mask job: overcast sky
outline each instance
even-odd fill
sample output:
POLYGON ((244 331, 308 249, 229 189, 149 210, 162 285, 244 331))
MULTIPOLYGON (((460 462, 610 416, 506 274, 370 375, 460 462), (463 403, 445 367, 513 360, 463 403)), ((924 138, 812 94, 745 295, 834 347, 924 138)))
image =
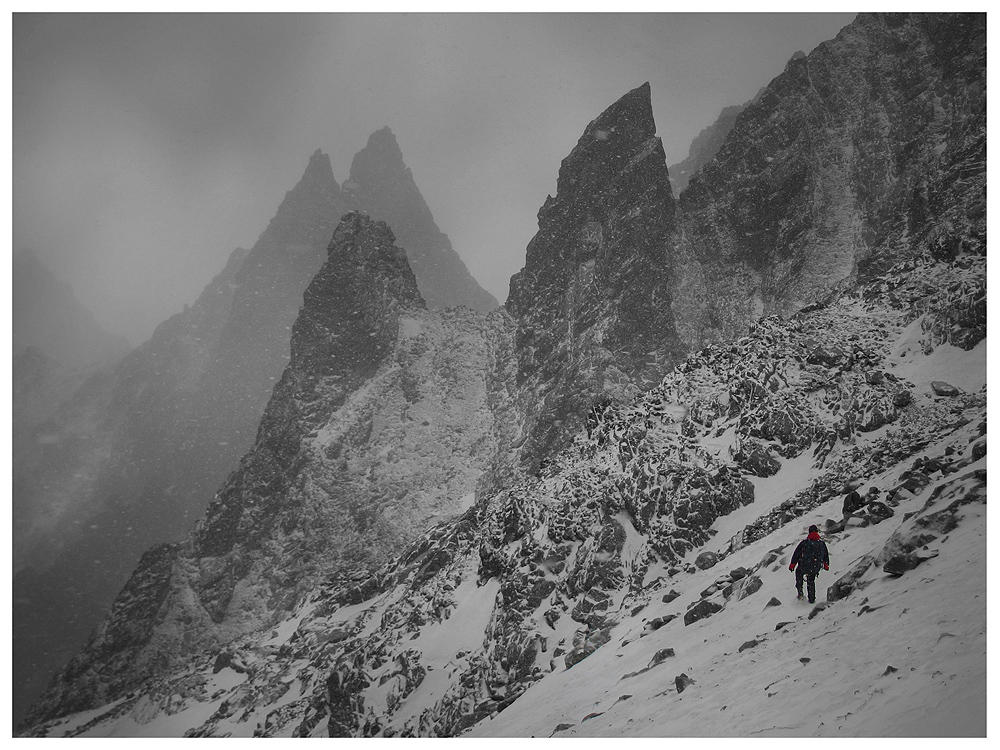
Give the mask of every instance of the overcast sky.
POLYGON ((523 266, 525 247, 537 228, 536 212, 555 185, 558 168, 590 120, 627 91, 649 80, 652 86, 653 110, 670 165, 686 157, 691 140, 727 106, 744 102, 780 72, 795 51, 810 51, 852 20, 853 14, 711 15, 36 15, 13 15, 13 250, 30 248, 66 282, 107 328, 140 344, 156 325, 194 299, 236 246, 251 247, 318 147, 330 154, 337 182, 347 180, 351 159, 374 130, 389 125, 438 224, 480 283, 503 303, 510 276, 523 266))

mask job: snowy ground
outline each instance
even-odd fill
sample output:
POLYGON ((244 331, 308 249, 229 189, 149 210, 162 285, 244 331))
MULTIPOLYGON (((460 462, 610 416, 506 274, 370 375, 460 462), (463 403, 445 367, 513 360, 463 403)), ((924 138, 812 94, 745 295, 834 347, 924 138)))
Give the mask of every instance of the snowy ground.
MULTIPOLYGON (((986 733, 986 505, 980 501, 961 506, 958 525, 917 552, 928 559, 897 578, 873 565, 850 596, 824 607, 827 588, 866 555, 878 553, 895 532, 946 506, 957 494, 947 489, 975 483, 974 472, 988 468, 985 456, 951 473, 931 472, 931 483, 917 494, 903 493, 893 518, 864 528, 853 521, 845 531, 827 536, 832 568, 818 579, 819 609, 795 599, 794 576, 787 568, 789 556, 809 524, 841 519, 841 497, 836 497, 769 535, 732 553, 713 568, 669 575, 651 569, 645 580, 663 579, 646 608, 619 616, 608 643, 569 669, 553 652, 555 644, 569 645, 579 624, 565 616, 547 633, 548 653, 538 655, 548 672, 513 703, 471 728, 470 737, 667 737, 674 736, 803 737, 984 737, 986 733), (738 567, 753 568, 777 549, 777 558, 756 570, 762 589, 742 600, 709 594, 724 609, 687 627, 681 616, 652 631, 647 623, 664 615, 683 615, 719 577, 738 567), (692 680, 680 693, 674 679, 683 674, 692 680), (660 597, 672 589, 681 595, 667 604, 660 597), (656 664, 653 656, 666 649, 674 652, 656 664), (928 506, 938 487, 945 490, 928 506)), ((118 715, 110 706, 58 720, 49 727, 49 737, 80 731, 81 736, 179 736, 215 717, 212 733, 251 736, 277 708, 312 699, 316 678, 326 679, 326 667, 301 661, 281 669, 273 699, 253 702, 246 713, 223 714, 251 689, 244 674, 227 667, 216 673, 210 666, 184 680, 196 687, 154 707, 146 696, 118 715)), ((478 587, 469 560, 448 616, 413 633, 397 631, 389 660, 371 676, 364 703, 381 716, 388 700, 400 701, 384 725, 398 731, 441 698, 483 643, 500 585, 495 578, 478 587), (401 689, 413 675, 399 670, 391 653, 416 652, 427 674, 411 688, 401 689)), ((967 353, 944 344, 927 356, 919 349, 919 321, 902 332, 887 363, 895 374, 910 381, 917 405, 946 408, 949 400, 935 396, 930 383, 941 379, 972 393, 985 386, 986 342, 967 353)), ((401 586, 369 600, 316 617, 316 600, 259 638, 255 647, 267 667, 269 656, 306 632, 328 634, 355 627, 362 638, 384 626, 383 616, 406 595, 401 586)), ((737 532, 811 485, 818 473, 807 450, 769 478, 754 478, 755 502, 715 521, 713 538, 701 549, 723 553, 737 532)), ((916 458, 971 459, 981 420, 977 418, 866 481, 885 490, 899 486, 916 458)), ((625 516, 619 519, 626 535, 622 559, 631 560, 643 542, 625 516)), ((858 435, 857 445, 871 444, 894 426, 858 435)), ((709 450, 725 450, 725 434, 709 450)))
MULTIPOLYGON (((664 589, 676 588, 683 595, 669 604, 655 604, 617 626, 611 642, 568 671, 549 675, 507 710, 473 728, 472 737, 849 736, 986 736, 986 533, 984 504, 971 504, 957 530, 929 546, 940 554, 899 578, 872 570, 868 587, 810 617, 813 606, 795 600, 794 575, 786 569, 791 551, 803 535, 794 524, 731 555, 718 567, 692 574, 681 586, 673 580, 664 589), (781 544, 785 551, 769 569, 758 571, 764 585, 759 592, 687 627, 681 617, 640 639, 644 622, 656 616, 681 612, 722 573, 738 566, 751 567, 781 544), (625 677, 646 668, 656 651, 671 647, 677 655, 640 675, 625 677), (680 694, 675 687, 674 678, 683 673, 695 681, 680 694), (740 647, 753 639, 759 643, 740 652, 740 647), (767 607, 773 596, 782 603, 767 607)), ((943 476, 917 496, 902 502, 887 522, 828 537, 832 569, 818 580, 819 602, 828 586, 865 554, 879 549, 899 526, 904 514, 920 510, 936 486, 955 478, 943 476)), ((840 498, 816 509, 802 524, 839 518, 840 498)), ((778 503, 793 488, 777 486, 777 479, 805 478, 794 470, 786 477, 783 470, 772 482, 772 496, 778 503)), ((886 486, 898 479, 902 466, 879 478, 886 486)), ((959 471, 964 474, 986 466, 985 458, 959 471)), ((925 455, 941 454, 944 445, 929 447, 925 455)))

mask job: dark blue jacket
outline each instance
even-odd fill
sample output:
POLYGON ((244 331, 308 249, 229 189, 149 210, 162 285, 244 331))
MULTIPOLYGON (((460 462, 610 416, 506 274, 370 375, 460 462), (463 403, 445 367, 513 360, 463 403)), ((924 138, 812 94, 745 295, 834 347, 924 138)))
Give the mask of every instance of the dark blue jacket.
POLYGON ((808 573, 816 573, 823 565, 829 565, 829 553, 826 543, 819 539, 817 535, 811 533, 808 538, 799 543, 794 552, 790 561, 791 566, 799 564, 801 571, 808 573))

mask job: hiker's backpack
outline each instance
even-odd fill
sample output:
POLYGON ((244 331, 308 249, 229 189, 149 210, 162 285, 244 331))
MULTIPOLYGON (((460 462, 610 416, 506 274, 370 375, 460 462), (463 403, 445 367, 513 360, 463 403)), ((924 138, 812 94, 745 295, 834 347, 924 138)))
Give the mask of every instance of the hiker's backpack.
POLYGON ((804 572, 817 572, 822 568, 824 557, 824 543, 820 540, 807 539, 803 543, 799 563, 804 572))

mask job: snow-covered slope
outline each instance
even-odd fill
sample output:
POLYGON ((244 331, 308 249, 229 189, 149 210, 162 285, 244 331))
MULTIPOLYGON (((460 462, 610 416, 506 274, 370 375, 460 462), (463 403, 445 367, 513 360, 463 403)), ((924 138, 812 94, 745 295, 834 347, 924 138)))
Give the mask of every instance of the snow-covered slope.
POLYGON ((436 527, 371 578, 344 578, 313 588, 285 620, 194 657, 178 670, 155 677, 108 705, 34 728, 41 735, 438 736, 467 732, 473 736, 854 735, 983 735, 985 731, 985 341, 935 344, 932 320, 955 303, 946 290, 983 280, 982 257, 903 265, 840 302, 781 321, 765 318, 743 340, 701 351, 634 403, 596 410, 573 444, 533 478, 436 527), (831 571, 820 576, 818 606, 796 601, 787 559, 811 522, 820 526, 831 551, 831 571), (843 484, 879 487, 893 517, 839 524, 843 484), (929 278, 941 286, 939 297, 922 295, 929 278))

